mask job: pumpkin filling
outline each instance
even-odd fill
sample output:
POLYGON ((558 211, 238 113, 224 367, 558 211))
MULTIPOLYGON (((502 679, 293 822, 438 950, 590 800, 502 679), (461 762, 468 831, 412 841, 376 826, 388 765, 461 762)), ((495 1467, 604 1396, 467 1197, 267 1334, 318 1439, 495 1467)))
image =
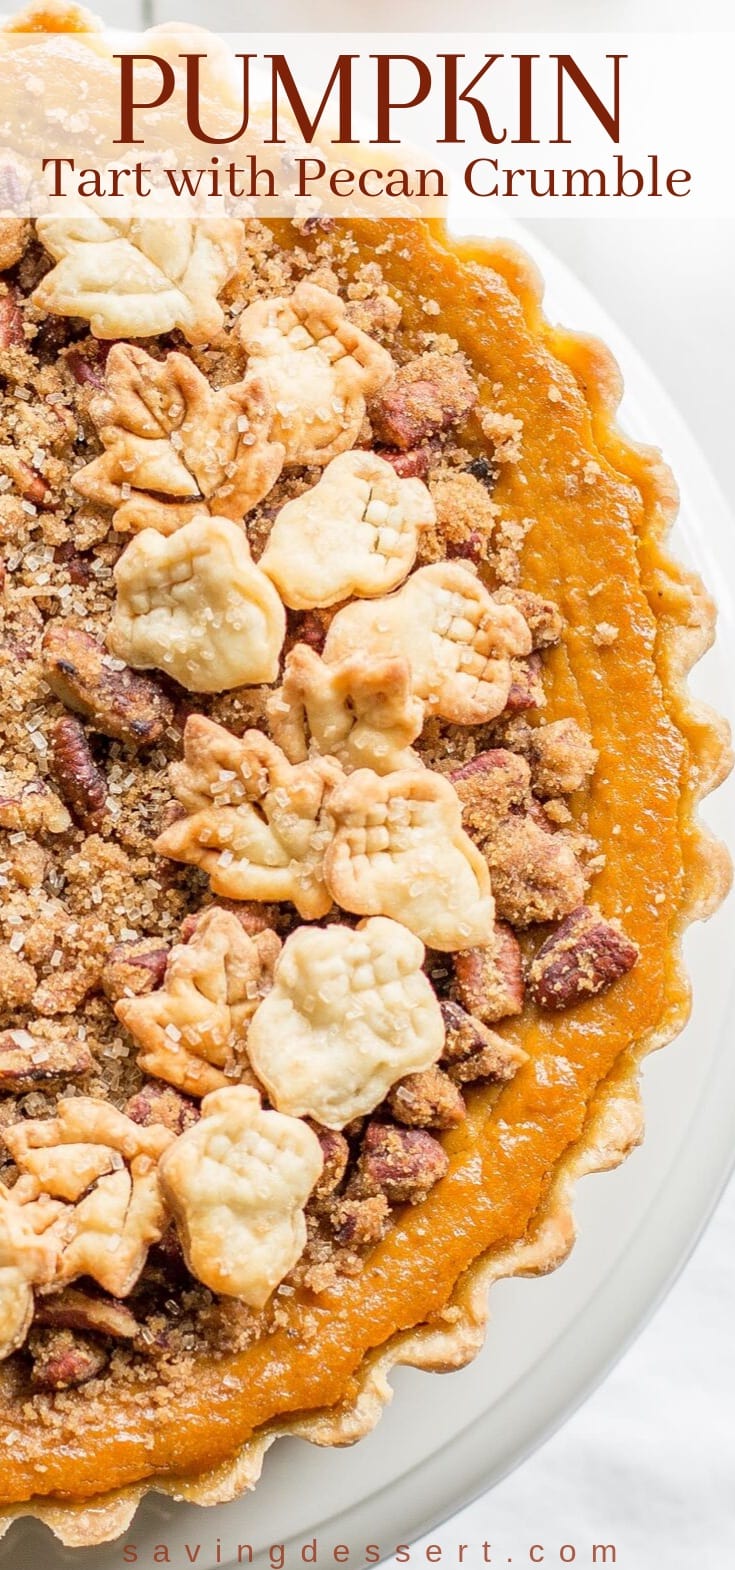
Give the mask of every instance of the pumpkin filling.
POLYGON ((526 1236, 601 1087, 686 1012, 677 941, 707 870, 690 824, 701 741, 677 701, 660 632, 689 602, 687 585, 658 554, 660 479, 650 456, 600 442, 591 360, 540 322, 531 283, 505 251, 456 250, 430 225, 240 222, 216 237, 211 293, 163 331, 138 296, 106 303, 102 337, 91 333, 82 290, 70 315, 68 265, 44 245, 44 224, 6 226, 0 286, 0 535, 3 563, 0 987, 0 1399, 8 1440, 0 1494, 7 1505, 39 1495, 81 1499, 146 1478, 216 1467, 273 1419, 355 1401, 365 1359, 410 1326, 453 1322, 455 1285, 474 1262, 526 1236))

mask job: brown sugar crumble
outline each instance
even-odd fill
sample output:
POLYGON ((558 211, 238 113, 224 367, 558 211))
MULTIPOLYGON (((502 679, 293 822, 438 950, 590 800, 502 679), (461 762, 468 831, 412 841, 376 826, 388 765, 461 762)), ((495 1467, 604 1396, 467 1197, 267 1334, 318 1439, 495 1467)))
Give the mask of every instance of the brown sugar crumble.
MULTIPOLYGON (((253 1308, 196 1280, 174 1227, 160 1225, 132 1291, 120 1298, 83 1272, 77 1282, 37 1282, 31 1335, 7 1362, 23 1398, 48 1432, 67 1421, 70 1400, 84 1400, 91 1414, 107 1383, 144 1377, 151 1402, 163 1408, 171 1391, 196 1379, 196 1357, 245 1347, 280 1325, 289 1293, 318 1294, 359 1270, 402 1206, 420 1204, 449 1167, 442 1135, 462 1123, 474 1084, 501 1085, 519 1071, 525 1056, 502 1031, 531 999, 546 1010, 571 1006, 622 976, 638 957, 626 936, 586 903, 593 851, 565 800, 584 791, 597 761, 590 738, 575 719, 543 723, 544 660, 565 635, 558 606, 522 587, 522 546, 532 523, 506 520, 493 494, 499 466, 520 463, 523 427, 513 414, 493 407, 457 346, 439 327, 436 301, 424 299, 422 331, 404 332, 402 306, 384 279, 380 257, 360 262, 352 238, 330 220, 307 220, 282 239, 253 220, 244 227, 242 262, 219 296, 225 324, 210 344, 191 346, 179 330, 137 341, 153 363, 181 353, 214 391, 242 382, 249 364, 238 327, 243 313, 260 303, 289 297, 304 280, 344 303, 344 331, 366 335, 393 359, 393 372, 357 409, 355 447, 375 450, 402 480, 426 483, 434 515, 418 539, 416 569, 451 560, 469 571, 528 632, 527 653, 513 656, 506 702, 492 720, 472 727, 440 718, 429 708, 415 746, 419 763, 450 778, 464 810, 463 827, 489 868, 497 918, 486 946, 426 957, 425 970, 440 1001, 446 1040, 440 1061, 396 1080, 383 1103, 339 1132, 310 1120, 325 1162, 306 1208, 306 1243, 301 1258, 263 1308, 253 1308), (553 926, 526 974, 518 937, 553 926)), ((20 1171, 2 1131, 56 1115, 58 1104, 99 1097, 143 1135, 189 1139, 203 1122, 197 1097, 140 1069, 137 1042, 118 1020, 127 1003, 159 992, 214 905, 238 922, 244 946, 268 934, 276 952, 301 921, 289 901, 220 895, 203 870, 155 852, 154 842, 184 815, 172 800, 169 766, 181 760, 187 717, 200 713, 237 736, 269 728, 266 707, 274 686, 262 681, 215 694, 187 691, 161 669, 133 670, 105 644, 116 596, 115 568, 131 535, 114 529, 114 508, 129 501, 124 480, 109 505, 74 486, 80 471, 104 453, 94 402, 105 392, 109 345, 92 337, 81 319, 46 316, 30 298, 50 263, 28 224, 4 219, 0 225, 0 545, 2 561, 0 720, 4 766, 0 792, 0 1181, 11 1189, 20 1171)), ((317 464, 287 463, 245 519, 253 565, 261 561, 279 511, 319 481, 317 464)), ((288 611, 284 653, 300 643, 322 656, 336 607, 288 611)), ((225 1082, 258 1083, 238 1054, 206 1059, 225 1082)), ((611 646, 618 629, 600 621, 593 640, 611 646)), ((338 916, 328 899, 325 920, 355 924, 356 913, 338 916)), ((154 509, 171 503, 156 490, 144 498, 154 509)), ((168 1021, 167 1048, 177 1052, 176 1024, 168 1021)), ((119 1152, 106 1177, 128 1170, 119 1152)))

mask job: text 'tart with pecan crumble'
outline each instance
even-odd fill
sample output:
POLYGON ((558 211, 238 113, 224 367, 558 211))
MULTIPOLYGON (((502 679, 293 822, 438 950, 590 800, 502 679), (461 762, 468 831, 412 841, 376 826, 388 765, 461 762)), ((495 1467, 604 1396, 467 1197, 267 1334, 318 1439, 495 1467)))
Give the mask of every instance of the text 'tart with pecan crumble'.
POLYGON ((729 881, 726 855, 694 821, 698 801, 728 770, 725 729, 686 696, 685 674, 711 639, 715 612, 700 583, 663 554, 675 486, 655 451, 634 447, 613 427, 620 383, 605 349, 547 325, 533 267, 507 245, 454 244, 438 224, 410 221, 204 219, 180 235, 164 288, 132 231, 115 233, 130 266, 125 281, 67 220, 0 221, 0 552, 2 559, 0 882, 0 1302, 1 1524, 36 1513, 69 1545, 99 1542, 124 1530, 146 1488, 213 1504, 256 1482, 266 1447, 283 1432, 334 1445, 355 1440, 377 1420, 392 1365, 457 1368, 480 1348, 492 1280, 552 1269, 574 1241, 570 1199, 578 1175, 619 1161, 642 1135, 637 1073, 642 1055, 681 1029, 689 997, 678 951, 686 923, 715 909, 729 881))

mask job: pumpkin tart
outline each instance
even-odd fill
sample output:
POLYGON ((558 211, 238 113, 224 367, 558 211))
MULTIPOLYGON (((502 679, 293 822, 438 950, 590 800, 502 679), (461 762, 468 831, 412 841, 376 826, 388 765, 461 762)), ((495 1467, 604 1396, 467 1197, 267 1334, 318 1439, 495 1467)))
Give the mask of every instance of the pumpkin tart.
POLYGON ((713 638, 714 606, 699 581, 666 554, 676 485, 657 452, 634 445, 615 428, 620 376, 602 345, 549 326, 534 266, 507 244, 453 241, 437 222, 315 219, 292 223, 226 219, 190 225, 170 262, 141 230, 97 235, 104 273, 62 219, 0 223, 0 528, 3 568, 0 1011, 0 1420, 5 1441, 1 1523, 34 1513, 71 1546, 100 1542, 124 1530, 146 1489, 213 1504, 255 1484, 266 1449, 282 1433, 330 1446, 354 1442, 377 1421, 396 1363, 438 1371, 462 1366, 483 1343, 489 1286, 499 1277, 552 1270, 573 1245, 572 1195, 580 1175, 616 1165, 642 1137, 639 1062, 684 1026, 690 994, 679 951, 686 924, 714 911, 730 881, 727 854, 696 821, 697 804, 731 765, 725 725, 686 694, 686 674, 713 638), (136 289, 115 282, 119 257, 136 289))

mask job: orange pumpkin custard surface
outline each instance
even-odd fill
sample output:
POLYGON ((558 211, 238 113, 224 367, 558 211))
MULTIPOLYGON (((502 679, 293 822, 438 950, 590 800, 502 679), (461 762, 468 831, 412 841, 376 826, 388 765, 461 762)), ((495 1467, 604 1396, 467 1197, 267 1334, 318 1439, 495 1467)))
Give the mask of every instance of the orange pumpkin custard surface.
POLYGON ((106 290, 61 222, 5 220, 0 231, 0 531, 3 559, 0 983, 0 1404, 6 1448, 0 1491, 7 1521, 32 1509, 74 1544, 122 1531, 147 1486, 211 1503, 255 1481, 265 1448, 279 1432, 345 1443, 376 1421, 387 1369, 400 1360, 435 1369, 461 1365, 481 1344, 488 1284, 502 1274, 551 1269, 571 1247, 570 1190, 581 1172, 616 1163, 640 1137, 637 1062, 681 1027, 688 1007, 678 948, 686 922, 713 909, 728 882, 725 854, 693 823, 696 802, 728 766, 722 728, 688 702, 682 680, 711 637, 713 610, 701 587, 663 554, 676 496, 660 460, 614 432, 617 373, 601 346, 550 329, 530 264, 506 247, 456 246, 429 224, 311 220, 295 225, 221 220, 187 238, 198 287, 152 292, 106 290))

